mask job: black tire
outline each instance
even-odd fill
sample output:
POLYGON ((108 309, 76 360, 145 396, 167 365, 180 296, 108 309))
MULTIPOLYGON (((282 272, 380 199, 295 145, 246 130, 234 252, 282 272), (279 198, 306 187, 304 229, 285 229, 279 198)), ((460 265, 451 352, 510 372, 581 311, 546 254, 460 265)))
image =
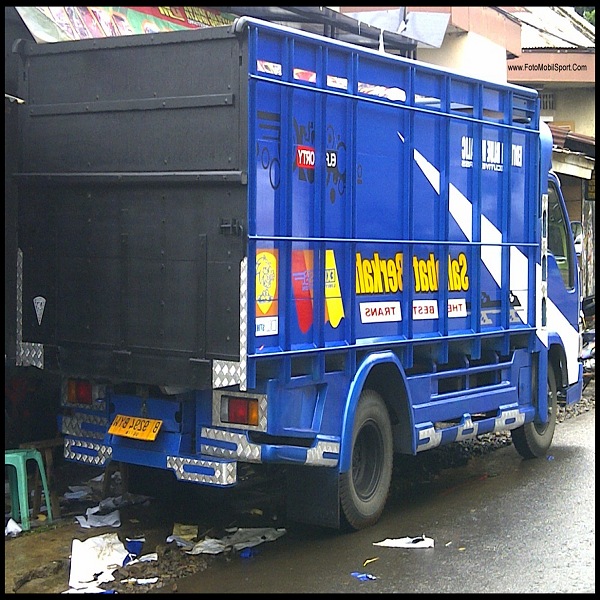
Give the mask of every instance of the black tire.
POLYGON ((340 500, 343 528, 357 530, 371 526, 378 521, 385 507, 390 487, 393 463, 393 448, 392 433, 389 415, 384 402, 380 395, 371 390, 362 390, 353 424, 351 469, 347 472, 340 474, 340 500))
POLYGON ((541 423, 535 420, 511 431, 511 435, 513 443, 516 449, 521 456, 526 459, 535 458, 545 456, 551 445, 556 425, 558 406, 558 396, 556 378, 553 368, 548 364, 547 392, 548 400, 548 421, 545 423, 541 423))

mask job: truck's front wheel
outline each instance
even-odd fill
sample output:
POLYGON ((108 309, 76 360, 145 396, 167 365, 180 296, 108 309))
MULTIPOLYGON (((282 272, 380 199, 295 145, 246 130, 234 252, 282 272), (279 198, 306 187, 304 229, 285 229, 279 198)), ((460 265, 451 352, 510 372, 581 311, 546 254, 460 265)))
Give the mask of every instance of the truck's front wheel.
POLYGON ((391 481, 393 462, 393 448, 391 424, 387 409, 381 396, 372 390, 363 390, 358 405, 354 421, 352 440, 352 458, 350 471, 340 474, 340 501, 344 528, 359 530, 376 523, 382 513, 386 503, 391 481))
POLYGON ((542 423, 535 420, 511 431, 511 438, 516 449, 522 457, 526 459, 540 457, 545 455, 550 447, 553 437, 556 424, 558 405, 558 396, 556 378, 552 367, 548 364, 547 397, 547 423, 542 423))

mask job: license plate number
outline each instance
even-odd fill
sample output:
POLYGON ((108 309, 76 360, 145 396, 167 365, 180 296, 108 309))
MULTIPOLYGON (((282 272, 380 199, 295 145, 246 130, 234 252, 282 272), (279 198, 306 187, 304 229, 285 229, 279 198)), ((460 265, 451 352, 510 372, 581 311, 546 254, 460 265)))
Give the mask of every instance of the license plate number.
POLYGON ((162 425, 162 420, 134 417, 123 415, 116 415, 108 431, 108 433, 124 437, 149 441, 154 441, 162 425))

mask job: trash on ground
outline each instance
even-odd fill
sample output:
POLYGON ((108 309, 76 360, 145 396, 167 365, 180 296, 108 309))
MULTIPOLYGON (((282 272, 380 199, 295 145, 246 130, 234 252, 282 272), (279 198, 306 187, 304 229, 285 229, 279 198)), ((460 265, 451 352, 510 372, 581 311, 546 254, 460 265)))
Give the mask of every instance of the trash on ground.
POLYGON ((126 538, 125 545, 126 549, 128 553, 128 556, 123 563, 123 566, 130 564, 135 561, 141 552, 145 539, 146 538, 126 538))
POLYGON ((154 553, 149 553, 138 557, 134 559, 127 563, 127 566, 135 565, 136 564, 146 562, 158 561, 158 553, 156 552, 152 552, 154 553))
POLYGON ((89 486, 69 486, 70 491, 63 494, 63 498, 68 501, 73 501, 86 499, 91 497, 92 493, 92 488, 89 486))
POLYGON ((22 528, 14 519, 10 518, 9 519, 5 527, 5 537, 10 536, 15 537, 22 532, 22 528))
MULTIPOLYGON (((212 538, 206 538, 194 544, 190 542, 184 542, 190 546, 188 547, 180 546, 188 553, 192 555, 204 553, 205 554, 218 554, 226 550, 226 545, 220 540, 212 538)), ((172 536, 166 539, 169 541, 172 536)))
POLYGON ((274 541, 286 533, 285 528, 233 528, 225 530, 232 533, 221 539, 207 538, 195 544, 191 550, 185 551, 189 554, 193 555, 202 553, 213 554, 217 554, 232 548, 239 551, 245 548, 253 547, 267 541, 274 541))
POLYGON ((177 536, 188 541, 192 541, 197 537, 198 533, 198 526, 178 523, 174 523, 173 528, 173 535, 177 536))
POLYGON ((90 538, 84 541, 76 539, 72 540, 71 560, 69 580, 69 587, 75 590, 85 589, 98 584, 110 582, 114 580, 112 572, 122 566, 129 554, 123 543, 119 539, 117 533, 109 533, 90 538))
POLYGON ((194 549, 194 542, 183 539, 173 535, 169 535, 166 539, 166 543, 176 542, 177 546, 182 549, 188 551, 194 549))
POLYGON ((157 577, 147 578, 130 578, 124 579, 119 583, 135 583, 141 585, 146 585, 158 583, 159 577, 155 576, 157 577))
POLYGON ((375 557, 373 558, 367 559, 364 561, 362 566, 365 567, 366 565, 379 559, 379 557, 375 557))
POLYGON ((240 552, 240 557, 243 558, 250 558, 256 555, 259 551, 257 548, 253 547, 249 547, 242 549, 240 552))
POLYGON ((148 496, 132 494, 128 492, 116 497, 109 497, 100 501, 99 508, 102 510, 121 508, 131 505, 140 504, 147 506, 151 498, 148 496))
POLYGON ((377 578, 376 576, 370 573, 369 573, 352 572, 351 575, 361 581, 372 580, 376 580, 377 578))
POLYGON ((393 539, 389 538, 379 542, 374 542, 373 545, 400 548, 434 548, 434 540, 424 535, 421 536, 413 537, 406 537, 393 539))
POLYGON ((121 523, 119 509, 105 515, 97 514, 100 510, 99 506, 87 508, 85 515, 78 516, 74 517, 82 528, 102 527, 106 526, 115 527, 120 527, 121 523))
POLYGON ((65 591, 61 592, 61 594, 89 593, 108 594, 117 593, 112 590, 105 590, 97 586, 91 584, 85 588, 77 589, 71 588, 65 591))
POLYGON ((194 547, 195 541, 198 535, 198 526, 189 525, 177 523, 174 523, 173 528, 173 533, 166 538, 167 543, 175 541, 178 547, 186 550, 190 550, 194 547))
POLYGON ((113 527, 119 527, 121 524, 119 508, 130 505, 139 504, 145 505, 149 503, 150 497, 141 495, 136 495, 128 493, 115 497, 111 497, 101 500, 98 506, 87 508, 85 516, 76 516, 75 518, 83 528, 100 527, 108 526, 113 527))

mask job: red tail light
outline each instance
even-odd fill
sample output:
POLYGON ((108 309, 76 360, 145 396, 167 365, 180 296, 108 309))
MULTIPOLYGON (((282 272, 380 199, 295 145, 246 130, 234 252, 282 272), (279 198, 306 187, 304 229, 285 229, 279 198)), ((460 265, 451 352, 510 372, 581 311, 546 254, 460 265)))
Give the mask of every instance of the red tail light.
POLYGON ((83 380, 79 380, 69 379, 67 385, 67 402, 71 404, 83 404, 92 405, 92 387, 91 382, 83 380))
POLYGON ((258 425, 258 400, 254 398, 223 396, 221 407, 221 422, 233 423, 256 426, 258 425))

